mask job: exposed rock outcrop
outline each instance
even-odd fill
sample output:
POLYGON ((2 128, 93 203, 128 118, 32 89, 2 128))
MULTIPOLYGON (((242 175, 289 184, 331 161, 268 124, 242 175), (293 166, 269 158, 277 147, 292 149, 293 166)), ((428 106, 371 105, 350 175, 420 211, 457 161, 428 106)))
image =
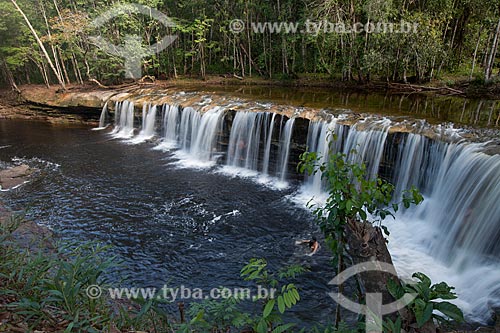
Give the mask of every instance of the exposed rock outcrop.
POLYGON ((33 173, 33 169, 28 166, 23 164, 21 165, 5 169, 6 170, 0 170, 0 190, 9 190, 18 187, 26 182, 31 174, 33 173))

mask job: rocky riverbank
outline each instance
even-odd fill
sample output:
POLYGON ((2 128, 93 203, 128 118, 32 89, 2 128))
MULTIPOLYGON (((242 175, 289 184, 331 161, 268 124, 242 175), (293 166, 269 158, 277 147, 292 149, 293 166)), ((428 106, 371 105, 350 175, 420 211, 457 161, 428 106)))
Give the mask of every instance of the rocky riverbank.
MULTIPOLYGON (((18 216, 9 209, 0 201, 0 225, 1 229, 10 232, 11 240, 15 242, 17 246, 32 250, 40 250, 44 251, 54 248, 50 240, 52 237, 52 232, 48 229, 39 225, 32 221, 25 220, 22 216, 18 216)), ((5 192, 16 189, 27 183, 34 174, 36 170, 24 164, 12 166, 0 170, 0 190, 5 192)))

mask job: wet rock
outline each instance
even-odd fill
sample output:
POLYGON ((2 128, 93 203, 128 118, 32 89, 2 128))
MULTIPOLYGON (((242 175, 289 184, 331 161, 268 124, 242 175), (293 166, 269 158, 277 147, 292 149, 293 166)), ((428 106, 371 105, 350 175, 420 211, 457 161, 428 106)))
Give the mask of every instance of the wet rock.
POLYGON ((5 169, 0 171, 0 190, 8 190, 19 186, 25 183, 29 177, 33 172, 33 171, 28 165, 21 165, 5 169))
POLYGON ((54 246, 52 240, 53 238, 53 234, 51 230, 32 221, 24 221, 11 235, 15 242, 20 248, 27 249, 33 252, 50 252, 54 250, 54 246))

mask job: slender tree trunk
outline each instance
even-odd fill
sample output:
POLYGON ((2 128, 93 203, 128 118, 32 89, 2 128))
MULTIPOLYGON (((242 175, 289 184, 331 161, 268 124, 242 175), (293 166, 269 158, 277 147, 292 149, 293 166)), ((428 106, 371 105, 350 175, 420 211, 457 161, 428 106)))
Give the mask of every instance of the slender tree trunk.
POLYGON ((50 80, 45 63, 42 61, 40 61, 40 65, 39 63, 41 73, 42 73, 43 78, 47 88, 50 88, 50 80))
POLYGON ((13 90, 19 93, 20 93, 20 91, 16 83, 13 75, 5 61, 4 59, 3 62, 3 68, 10 85, 12 89, 13 90))
POLYGON ((473 56, 471 72, 469 78, 469 80, 472 80, 475 67, 476 63, 477 54, 481 39, 481 34, 483 30, 483 26, 481 25, 479 30, 478 35, 477 41, 475 49, 473 56))
POLYGON ((490 126, 491 124, 491 122, 494 110, 497 103, 496 101, 492 101, 491 104, 490 113, 489 113, 487 126, 490 126))
POLYGON ((54 59, 54 63, 56 67, 58 73, 62 80, 64 80, 63 74, 60 63, 58 55, 57 51, 56 53, 57 46, 55 46, 53 42, 50 28, 46 14, 45 8, 43 4, 43 0, 39 0, 39 6, 41 10, 43 16, 47 31, 47 35, 49 40, 50 48, 51 46, 52 54, 54 59))
POLYGON ((491 79, 493 68, 495 61, 498 46, 498 42, 500 33, 500 19, 499 19, 496 30, 495 35, 493 39, 492 45, 489 57, 486 68, 485 69, 485 80, 488 81, 491 79))
POLYGON ((72 84, 71 83, 67 70, 64 60, 62 56, 61 49, 58 47, 56 47, 56 48, 58 52, 59 58, 61 62, 62 69, 67 83, 70 84, 72 84))
POLYGON ((56 77, 59 83, 64 90, 66 90, 66 87, 64 82, 60 75, 58 73, 45 47, 39 37, 36 31, 31 24, 29 20, 25 14, 22 10, 18 5, 16 1, 17 0, 11 0, 17 11, 21 14, 33 35, 38 44, 42 51, 45 57, 56 77))

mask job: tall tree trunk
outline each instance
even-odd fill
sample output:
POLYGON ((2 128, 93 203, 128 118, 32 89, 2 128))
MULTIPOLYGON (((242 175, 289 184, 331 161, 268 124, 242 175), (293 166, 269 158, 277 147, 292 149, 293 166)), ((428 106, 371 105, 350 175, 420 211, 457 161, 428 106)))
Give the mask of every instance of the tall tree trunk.
POLYGON ((469 78, 469 80, 472 80, 475 67, 476 64, 477 54, 481 39, 481 34, 483 30, 483 26, 481 25, 479 29, 477 41, 475 49, 473 56, 471 71, 469 78))
POLYGON ((56 47, 56 48, 58 52, 59 58, 61 62, 62 69, 67 83, 70 84, 71 84, 71 81, 68 74, 64 59, 63 59, 60 47, 56 47))
POLYGON ((496 30, 495 35, 493 39, 492 45, 488 60, 487 65, 485 69, 485 80, 488 81, 491 79, 493 68, 495 61, 497 51, 500 32, 500 19, 499 19, 496 30))
POLYGON ((36 31, 31 24, 29 20, 25 14, 22 10, 18 5, 16 1, 17 0, 11 0, 16 9, 22 16, 29 28, 34 37, 42 51, 44 56, 49 64, 57 79, 59 83, 64 90, 66 90, 66 87, 64 82, 62 78, 57 71, 45 47, 39 37, 36 31))
POLYGON ((8 67, 8 66, 4 59, 2 62, 3 66, 2 66, 10 85, 12 89, 13 90, 19 93, 20 93, 20 91, 16 83, 13 75, 12 74, 12 73, 8 67))
POLYGON ((47 35, 49 40, 49 43, 51 48, 55 66, 59 75, 64 82, 64 80, 63 74, 60 63, 58 55, 56 51, 57 46, 55 46, 53 42, 49 23, 47 17, 45 8, 43 2, 43 0, 39 0, 39 6, 41 10, 43 16, 47 31, 47 35))

